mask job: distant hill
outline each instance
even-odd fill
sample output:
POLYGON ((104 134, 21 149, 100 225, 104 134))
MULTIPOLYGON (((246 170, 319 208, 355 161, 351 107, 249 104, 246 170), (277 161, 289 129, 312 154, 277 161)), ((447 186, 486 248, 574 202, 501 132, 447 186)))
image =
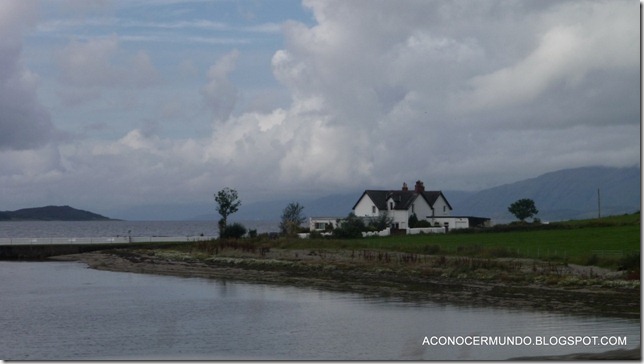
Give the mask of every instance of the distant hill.
POLYGON ((640 210, 641 200, 640 186, 641 178, 640 168, 583 167, 557 171, 544 174, 537 177, 476 192, 444 191, 445 195, 454 209, 454 215, 469 215, 490 217, 497 223, 515 220, 514 216, 509 213, 507 209, 510 204, 521 198, 533 199, 539 212, 537 216, 544 221, 554 221, 598 217, 598 188, 600 192, 601 212, 602 216, 630 213, 640 210))
MULTIPOLYGON (((453 214, 486 217, 491 217, 494 223, 511 222, 515 218, 507 211, 508 205, 521 198, 532 198, 540 212, 537 216, 544 221, 555 221, 597 217, 597 189, 600 189, 602 216, 630 213, 640 210, 640 168, 583 167, 552 172, 532 178, 479 191, 461 191, 451 190, 449 186, 439 186, 454 209, 453 214)), ((364 190, 360 189, 355 191, 344 190, 340 193, 314 198, 301 198, 292 200, 280 199, 251 203, 243 202, 240 210, 231 217, 233 221, 279 221, 283 209, 291 202, 298 202, 305 207, 303 212, 306 217, 332 216, 343 217, 348 214, 364 190)), ((144 220, 208 220, 215 221, 219 219, 214 203, 178 204, 138 206, 121 211, 111 211, 110 215, 125 219, 144 220)), ((364 186, 365 190, 373 186, 364 186)))
MULTIPOLYGON (((494 223, 505 223, 516 219, 507 211, 508 205, 521 198, 530 198, 534 200, 539 212, 537 216, 544 221, 555 221, 596 217, 598 212, 597 201, 597 190, 600 190, 602 216, 630 213, 640 210, 640 189, 641 173, 639 167, 620 168, 606 167, 581 167, 583 168, 566 169, 548 173, 532 178, 479 191, 456 191, 442 188, 444 194, 454 209, 453 215, 491 217, 494 223)), ((304 212, 305 216, 346 216, 364 191, 360 190, 313 199, 304 199, 297 201, 305 206, 304 212)), ((244 205, 234 217, 242 220, 251 219, 279 220, 283 208, 291 201, 276 200, 244 205)))
POLYGON ((87 211, 75 209, 69 206, 46 206, 44 207, 28 208, 12 211, 0 211, 0 220, 29 220, 52 221, 90 221, 111 220, 110 218, 87 211))

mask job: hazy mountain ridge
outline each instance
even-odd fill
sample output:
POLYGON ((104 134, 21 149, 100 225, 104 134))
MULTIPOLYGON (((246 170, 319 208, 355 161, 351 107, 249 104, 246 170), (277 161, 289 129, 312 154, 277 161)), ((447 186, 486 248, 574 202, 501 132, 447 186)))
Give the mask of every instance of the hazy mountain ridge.
POLYGON ((601 211, 602 216, 625 213, 631 213, 640 209, 640 189, 641 173, 639 168, 582 167, 573 169, 568 169, 547 173, 537 177, 480 191, 473 193, 446 195, 453 207, 455 214, 482 216, 490 217, 497 222, 513 220, 513 216, 507 211, 507 207, 513 202, 521 198, 529 198, 534 200, 539 212, 537 216, 543 220, 559 220, 598 217, 598 188, 600 193, 601 211))
POLYGON ((44 207, 28 208, 11 211, 0 211, 0 220, 28 220, 51 221, 89 221, 112 220, 110 218, 97 214, 88 211, 76 209, 69 206, 46 206, 44 207))
MULTIPOLYGON (((439 186, 454 209, 453 215, 479 216, 492 218, 494 223, 508 222, 515 219, 507 210, 510 204, 520 198, 532 198, 540 212, 537 216, 544 221, 551 221, 597 217, 597 189, 600 188, 601 202, 601 212, 603 216, 635 212, 640 209, 640 167, 623 168, 605 167, 586 167, 567 169, 546 173, 539 176, 478 191, 462 191, 452 190, 447 186, 439 186)), ((291 202, 298 202, 304 206, 304 215, 308 217, 315 216, 332 216, 343 217, 347 215, 365 190, 361 189, 313 198, 280 199, 251 203, 246 203, 241 195, 242 204, 238 212, 231 216, 231 221, 278 221, 284 208, 291 202)), ((216 222, 219 218, 214 201, 206 201, 196 204, 172 204, 140 206, 121 211, 114 211, 110 214, 123 219, 140 220, 211 220, 216 222)))
MULTIPOLYGON (((612 167, 582 167, 551 172, 532 178, 479 191, 456 191, 443 188, 443 192, 454 209, 453 215, 491 217, 495 223, 509 222, 515 218, 506 210, 511 203, 521 198, 532 198, 540 212, 537 217, 545 221, 552 221, 596 217, 598 212, 597 203, 597 190, 600 190, 602 216, 634 212, 640 209, 640 189, 641 173, 639 167, 616 168, 612 167)), ((305 207, 304 212, 305 216, 346 216, 364 191, 360 190, 313 199, 297 201, 305 207)), ((249 204, 241 208, 234 218, 238 219, 279 219, 283 208, 291 201, 280 200, 249 204)))

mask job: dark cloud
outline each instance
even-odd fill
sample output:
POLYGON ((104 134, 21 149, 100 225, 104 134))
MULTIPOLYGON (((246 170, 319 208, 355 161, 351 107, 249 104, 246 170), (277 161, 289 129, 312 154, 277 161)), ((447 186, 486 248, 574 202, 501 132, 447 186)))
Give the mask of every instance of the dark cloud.
POLYGON ((0 7, 0 21, 7 20, 0 28, 0 111, 0 150, 38 148, 50 142, 54 133, 54 129, 49 112, 39 101, 37 93, 38 77, 23 65, 21 58, 23 30, 33 21, 35 11, 30 5, 23 5, 16 1, 6 1, 0 7))

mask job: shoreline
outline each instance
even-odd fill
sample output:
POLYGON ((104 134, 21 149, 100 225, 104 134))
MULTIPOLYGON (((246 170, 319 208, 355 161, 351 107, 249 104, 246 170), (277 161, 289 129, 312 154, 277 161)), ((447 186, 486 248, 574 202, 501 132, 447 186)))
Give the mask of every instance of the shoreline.
MULTIPOLYGON (((497 279, 484 279, 463 273, 450 276, 440 270, 429 274, 418 269, 417 265, 389 268, 384 264, 363 264, 359 262, 348 262, 346 254, 300 251, 272 249, 269 254, 242 254, 231 252, 206 258, 160 250, 123 250, 100 251, 58 256, 48 258, 57 261, 77 261, 87 264, 89 268, 101 270, 237 281, 251 283, 283 285, 356 293, 371 297, 390 297, 404 300, 482 306, 510 309, 543 310, 562 313, 640 319, 640 288, 602 287, 594 285, 569 284, 564 280, 565 286, 526 282, 515 282, 504 276, 505 281, 497 279), (285 259, 287 252, 290 259, 285 259)), ((585 272, 577 267, 574 279, 564 276, 572 282, 585 272)))

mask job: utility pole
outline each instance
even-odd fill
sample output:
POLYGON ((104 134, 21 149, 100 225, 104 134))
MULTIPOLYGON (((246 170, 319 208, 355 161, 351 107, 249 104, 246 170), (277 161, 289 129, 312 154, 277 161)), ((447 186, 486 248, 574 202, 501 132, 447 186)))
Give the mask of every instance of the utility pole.
POLYGON ((602 218, 601 217, 601 209, 600 194, 600 190, 598 187, 597 191, 597 195, 598 211, 598 219, 602 218))

